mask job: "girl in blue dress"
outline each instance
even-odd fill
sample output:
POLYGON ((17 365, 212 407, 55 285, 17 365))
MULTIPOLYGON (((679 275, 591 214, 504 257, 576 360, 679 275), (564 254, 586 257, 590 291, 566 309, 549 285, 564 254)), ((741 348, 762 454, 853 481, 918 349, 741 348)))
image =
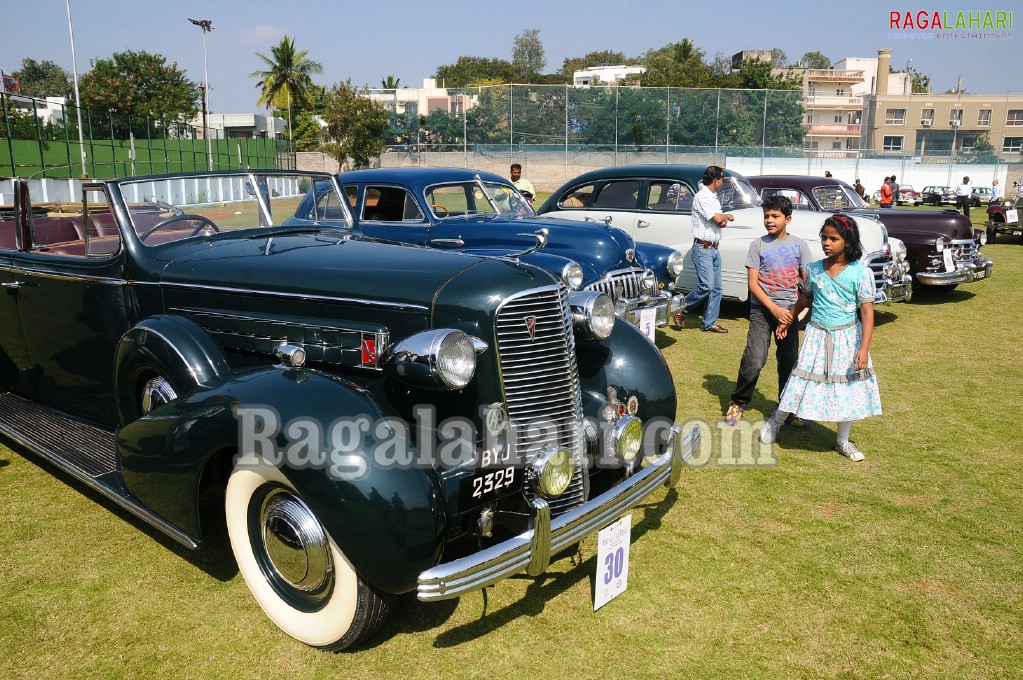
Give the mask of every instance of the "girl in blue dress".
MULTIPOLYGON (((807 269, 805 289, 792 310, 793 320, 806 308, 811 308, 811 319, 805 333, 797 364, 786 384, 777 410, 762 428, 760 438, 763 443, 774 443, 781 425, 791 412, 807 420, 838 422, 837 451, 853 461, 862 461, 864 456, 849 440, 851 421, 881 414, 879 391, 869 352, 873 329, 874 284, 871 270, 861 262, 862 247, 856 222, 848 215, 836 214, 826 219, 820 233, 825 259, 810 264, 807 269)), ((783 339, 789 328, 779 325, 778 337, 783 339)))

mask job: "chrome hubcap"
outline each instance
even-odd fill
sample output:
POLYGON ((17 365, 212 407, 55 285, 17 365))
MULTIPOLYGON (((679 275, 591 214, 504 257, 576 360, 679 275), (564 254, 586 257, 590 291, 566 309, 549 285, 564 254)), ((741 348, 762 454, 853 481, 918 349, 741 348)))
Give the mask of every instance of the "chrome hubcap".
POLYGON ((282 581, 299 591, 311 595, 327 591, 331 581, 333 570, 327 534, 310 509, 299 498, 289 491, 281 489, 268 495, 262 506, 260 525, 262 537, 269 563, 282 581))
POLYGON ((147 381, 142 390, 142 411, 143 415, 150 413, 154 409, 164 405, 177 398, 177 394, 166 379, 160 376, 157 376, 147 381))

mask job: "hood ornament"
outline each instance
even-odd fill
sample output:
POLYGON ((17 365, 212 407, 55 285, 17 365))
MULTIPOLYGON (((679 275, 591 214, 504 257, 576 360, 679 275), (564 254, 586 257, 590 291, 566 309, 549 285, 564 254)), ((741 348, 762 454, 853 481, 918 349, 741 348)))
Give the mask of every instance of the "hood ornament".
POLYGON ((536 244, 522 252, 508 255, 512 258, 518 258, 537 252, 547 245, 549 241, 549 232, 548 228, 544 227, 531 234, 529 233, 521 233, 516 235, 521 236, 533 236, 536 240, 536 244))

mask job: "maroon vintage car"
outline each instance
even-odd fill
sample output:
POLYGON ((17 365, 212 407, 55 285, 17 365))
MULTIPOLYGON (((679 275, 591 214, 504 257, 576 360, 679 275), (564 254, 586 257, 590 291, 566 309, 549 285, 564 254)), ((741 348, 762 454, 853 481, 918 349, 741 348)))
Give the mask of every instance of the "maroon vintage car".
POLYGON ((765 175, 746 177, 763 198, 777 194, 790 198, 795 209, 815 210, 873 215, 882 221, 890 236, 903 242, 907 251, 905 257, 910 264, 915 290, 950 292, 960 284, 991 277, 994 262, 982 255, 981 248, 989 239, 984 230, 974 229, 969 219, 954 210, 918 210, 873 208, 855 193, 850 185, 837 179, 814 176, 765 175))
POLYGON ((987 209, 988 220, 986 234, 989 242, 993 242, 999 233, 1018 236, 1023 235, 1023 220, 1020 219, 1023 214, 1023 176, 1017 181, 1012 183, 1017 193, 1011 198, 1007 197, 990 204, 987 209))

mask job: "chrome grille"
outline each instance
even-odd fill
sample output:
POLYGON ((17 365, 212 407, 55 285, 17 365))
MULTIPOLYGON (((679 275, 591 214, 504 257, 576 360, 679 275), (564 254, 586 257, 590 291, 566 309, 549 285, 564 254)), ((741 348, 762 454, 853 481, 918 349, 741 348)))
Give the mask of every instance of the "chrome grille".
POLYGON ((605 293, 611 297, 613 301, 638 298, 641 294, 650 292, 644 290, 642 283, 644 270, 636 268, 628 268, 607 273, 599 280, 585 287, 588 290, 605 293))
POLYGON ((891 255, 883 255, 879 254, 868 258, 867 264, 871 270, 873 278, 875 291, 875 298, 877 298, 879 292, 884 289, 886 282, 885 267, 893 262, 891 255))
POLYGON ((585 501, 588 493, 587 477, 582 463, 580 426, 581 394, 567 289, 560 286, 534 290, 508 300, 498 309, 496 325, 497 344, 504 393, 509 417, 516 425, 518 436, 518 449, 527 463, 533 460, 546 442, 529 440, 525 435, 527 426, 541 422, 556 425, 556 444, 572 451, 577 463, 577 471, 567 491, 549 503, 553 514, 560 514, 585 501), (530 332, 530 318, 534 319, 532 336, 530 332))

